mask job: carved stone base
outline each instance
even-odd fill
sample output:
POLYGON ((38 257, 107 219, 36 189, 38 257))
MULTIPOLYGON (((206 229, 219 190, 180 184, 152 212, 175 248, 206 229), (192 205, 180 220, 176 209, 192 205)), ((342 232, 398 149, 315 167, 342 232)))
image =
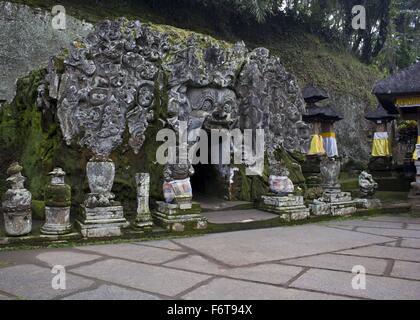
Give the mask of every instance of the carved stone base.
POLYGON ((310 215, 310 211, 304 204, 304 200, 302 196, 289 195, 285 197, 277 196, 262 196, 260 208, 265 211, 271 212, 277 214, 279 214, 281 219, 287 221, 287 222, 307 219, 310 215))
POLYGON ((150 214, 143 216, 137 216, 137 217, 133 224, 134 228, 138 229, 145 232, 151 232, 153 229, 153 222, 152 218, 150 214))
POLYGON ((30 233, 32 228, 32 212, 30 208, 26 209, 8 212, 4 212, 4 217, 5 229, 6 235, 11 236, 21 236, 26 235, 30 233))
POLYGON ((343 192, 325 192, 322 198, 316 200, 311 204, 309 206, 312 215, 319 216, 329 215, 336 216, 342 216, 354 214, 357 210, 357 202, 351 199, 351 193, 343 192))
POLYGON ((108 237, 121 236, 122 232, 122 228, 129 226, 123 214, 123 206, 104 207, 88 208, 82 205, 82 215, 80 219, 76 221, 76 225, 79 229, 82 235, 87 238, 96 237, 108 237))
POLYGON ((170 231, 175 232, 181 232, 189 230, 202 230, 207 228, 207 219, 201 215, 201 206, 197 203, 170 204, 163 202, 157 202, 158 207, 156 212, 152 214, 154 220, 156 224, 170 231))
POLYGON ((355 203, 356 201, 357 208, 364 209, 377 209, 382 208, 382 204, 380 200, 378 199, 355 199, 355 203))
POLYGON ((46 222, 41 229, 41 233, 47 235, 60 235, 68 233, 71 231, 70 216, 70 207, 50 207, 46 206, 45 209, 46 222))

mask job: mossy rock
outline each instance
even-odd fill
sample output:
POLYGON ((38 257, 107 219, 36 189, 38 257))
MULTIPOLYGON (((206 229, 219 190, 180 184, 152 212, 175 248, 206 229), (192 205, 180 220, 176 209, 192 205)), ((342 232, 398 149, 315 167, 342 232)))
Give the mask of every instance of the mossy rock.
POLYGON ((31 209, 32 207, 32 213, 33 219, 37 220, 41 220, 41 221, 45 220, 45 203, 44 201, 32 200, 32 204, 31 209))

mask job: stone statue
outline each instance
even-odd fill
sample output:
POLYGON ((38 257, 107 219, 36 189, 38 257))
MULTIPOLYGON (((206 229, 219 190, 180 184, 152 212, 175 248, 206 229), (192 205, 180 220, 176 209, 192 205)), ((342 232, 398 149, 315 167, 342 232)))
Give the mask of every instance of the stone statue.
POLYGON ((365 171, 364 171, 360 174, 359 179, 360 196, 363 198, 372 198, 374 195, 378 187, 378 185, 374 180, 371 174, 370 174, 365 171))
POLYGON ((31 211, 32 196, 30 192, 24 188, 24 183, 26 179, 21 173, 23 168, 16 162, 9 166, 7 173, 10 177, 5 180, 11 184, 11 188, 6 191, 2 204, 2 210, 4 215, 5 231, 8 236, 21 236, 29 234, 32 228, 32 209, 31 211))

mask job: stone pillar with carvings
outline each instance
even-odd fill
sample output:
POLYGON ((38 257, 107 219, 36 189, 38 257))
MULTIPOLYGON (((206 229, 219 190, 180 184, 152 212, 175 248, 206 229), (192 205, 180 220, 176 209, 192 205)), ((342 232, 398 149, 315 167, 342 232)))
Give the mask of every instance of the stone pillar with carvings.
POLYGON ((71 196, 71 187, 65 183, 65 177, 66 173, 60 168, 56 168, 48 174, 51 176, 51 181, 45 191, 45 215, 46 221, 41 230, 41 234, 52 235, 62 235, 70 232, 71 228, 70 218, 71 196))
POLYGON ((31 209, 32 195, 24 186, 24 182, 26 179, 21 173, 23 168, 16 162, 8 167, 7 173, 10 177, 5 180, 11 184, 11 188, 5 192, 2 204, 2 210, 4 215, 5 231, 7 236, 21 236, 29 234, 32 228, 32 213, 31 209))
POLYGON ((144 231, 152 231, 153 223, 149 207, 149 202, 150 180, 150 173, 137 173, 135 178, 137 187, 137 200, 138 204, 137 209, 137 215, 134 224, 135 227, 144 231))

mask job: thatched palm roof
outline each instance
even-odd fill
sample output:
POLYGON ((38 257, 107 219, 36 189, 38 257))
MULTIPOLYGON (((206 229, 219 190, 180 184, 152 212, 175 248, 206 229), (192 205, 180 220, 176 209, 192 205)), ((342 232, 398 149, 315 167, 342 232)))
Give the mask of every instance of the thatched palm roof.
POLYGON ((396 73, 387 79, 383 80, 377 82, 374 87, 373 92, 378 98, 378 99, 388 111, 394 113, 396 112, 395 99, 398 97, 403 97, 415 95, 420 95, 420 63, 417 63, 408 68, 396 73))
POLYGON ((388 111, 384 109, 384 107, 380 104, 379 104, 376 110, 368 113, 365 117, 367 120, 376 122, 376 121, 380 120, 385 121, 391 121, 396 119, 396 116, 388 113, 388 111))
POLYGON ((303 121, 310 123, 317 121, 321 121, 334 122, 344 119, 335 109, 333 106, 329 105, 322 107, 316 106, 316 105, 312 107, 308 107, 306 113, 302 115, 303 121))
POLYGON ((323 90, 312 85, 308 85, 303 89, 302 94, 305 101, 306 102, 312 104, 329 98, 327 94, 323 90))

